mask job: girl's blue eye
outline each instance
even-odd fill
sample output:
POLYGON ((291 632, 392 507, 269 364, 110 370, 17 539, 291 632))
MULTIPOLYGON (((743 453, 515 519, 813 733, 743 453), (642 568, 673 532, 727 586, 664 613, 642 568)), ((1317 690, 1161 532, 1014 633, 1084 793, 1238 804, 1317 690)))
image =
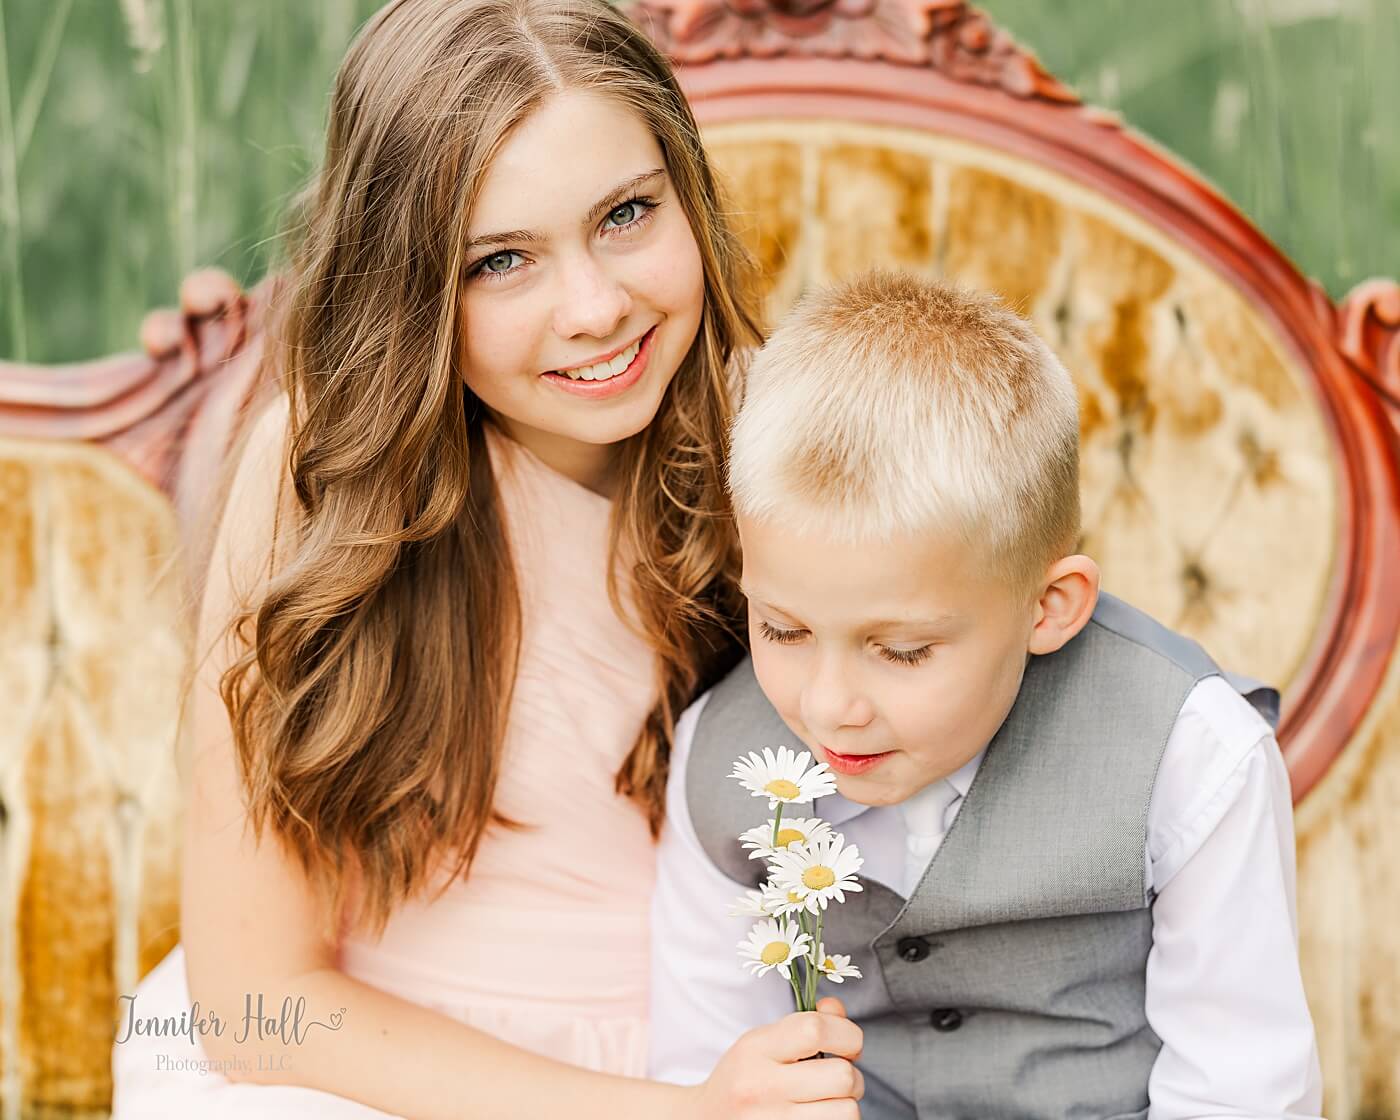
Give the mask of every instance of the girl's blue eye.
POLYGON ((617 229, 636 224, 654 204, 648 203, 641 199, 631 199, 614 208, 608 215, 604 225, 608 228, 617 229))
POLYGON ((478 271, 500 275, 511 271, 511 259, 521 255, 514 251, 502 251, 484 259, 480 265, 478 271))

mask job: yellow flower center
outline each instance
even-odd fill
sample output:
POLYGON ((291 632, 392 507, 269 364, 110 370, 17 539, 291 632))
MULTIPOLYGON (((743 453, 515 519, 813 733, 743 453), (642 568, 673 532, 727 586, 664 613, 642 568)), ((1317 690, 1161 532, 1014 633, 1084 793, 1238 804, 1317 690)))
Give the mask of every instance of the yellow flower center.
POLYGON ((822 968, 828 971, 834 971, 836 967, 834 960, 830 957, 823 959, 822 968))
POLYGON ((787 901, 792 904, 796 904, 802 902, 802 897, 794 890, 790 890, 787 895, 787 901))
POLYGON ((787 829, 782 829, 778 832, 774 846, 780 849, 785 848, 790 844, 794 842, 804 842, 806 838, 804 834, 799 830, 789 828, 787 829))
POLYGON ((797 797, 800 793, 799 787, 794 783, 785 779, 776 779, 765 785, 765 791, 774 797, 782 799, 791 799, 797 797))
POLYGON ((816 891, 830 887, 835 881, 835 875, 832 869, 822 865, 816 865, 805 870, 802 876, 802 882, 810 890, 816 891))
POLYGON ((786 941, 775 941, 766 945, 761 954, 761 959, 764 964, 774 966, 782 963, 788 958, 789 946, 786 941))

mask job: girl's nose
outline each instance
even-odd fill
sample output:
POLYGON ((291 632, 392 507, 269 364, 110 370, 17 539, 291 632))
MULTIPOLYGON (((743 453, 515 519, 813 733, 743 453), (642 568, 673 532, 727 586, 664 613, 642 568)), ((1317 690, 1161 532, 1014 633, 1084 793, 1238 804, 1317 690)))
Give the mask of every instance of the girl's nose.
POLYGON ((607 339, 630 312, 632 303, 625 285, 590 255, 585 253, 569 263, 564 270, 554 313, 554 329, 561 338, 589 337, 607 339))

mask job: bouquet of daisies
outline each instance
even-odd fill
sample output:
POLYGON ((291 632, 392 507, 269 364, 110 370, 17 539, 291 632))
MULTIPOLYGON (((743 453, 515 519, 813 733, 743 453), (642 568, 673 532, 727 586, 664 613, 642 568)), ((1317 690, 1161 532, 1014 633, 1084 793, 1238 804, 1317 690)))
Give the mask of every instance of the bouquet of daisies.
POLYGON ((747 938, 738 944, 743 962, 757 977, 775 969, 791 984, 798 1011, 815 1011, 819 979, 838 984, 861 975, 847 955, 828 954, 823 942, 823 923, 828 903, 845 901, 845 893, 863 890, 855 875, 864 863, 857 848, 818 817, 783 818, 784 806, 805 804, 836 791, 835 782, 826 763, 811 765, 811 753, 780 746, 775 754, 772 748, 737 759, 731 777, 736 779, 756 797, 767 798, 773 818, 738 837, 753 859, 767 859, 769 876, 759 889, 748 891, 731 910, 732 915, 758 918, 747 938))

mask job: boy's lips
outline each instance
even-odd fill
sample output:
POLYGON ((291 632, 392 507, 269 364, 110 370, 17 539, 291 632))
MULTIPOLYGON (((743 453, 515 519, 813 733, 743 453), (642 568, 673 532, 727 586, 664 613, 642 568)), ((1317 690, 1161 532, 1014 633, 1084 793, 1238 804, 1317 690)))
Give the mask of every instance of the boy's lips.
POLYGON ((849 755, 836 752, 821 744, 820 748, 832 770, 839 774, 853 775, 868 772, 895 752, 889 751, 858 755, 849 755))

